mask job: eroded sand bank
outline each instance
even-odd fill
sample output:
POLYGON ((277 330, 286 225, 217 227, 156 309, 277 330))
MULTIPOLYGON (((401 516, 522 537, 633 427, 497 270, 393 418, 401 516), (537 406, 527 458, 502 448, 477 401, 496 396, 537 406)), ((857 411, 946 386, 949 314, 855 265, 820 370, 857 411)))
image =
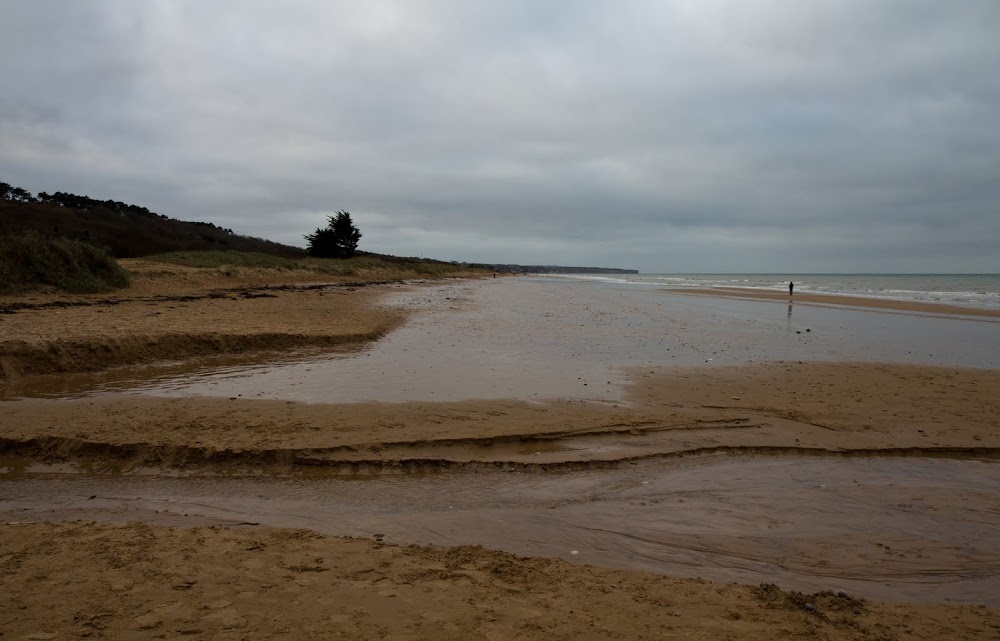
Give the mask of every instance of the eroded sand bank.
POLYGON ((153 294, 140 288, 109 297, 63 297, 39 296, 5 302, 7 313, 0 314, 0 381, 47 373, 95 371, 128 364, 250 352, 279 353, 290 349, 334 346, 375 340, 399 324, 402 313, 377 303, 392 285, 361 286, 357 284, 241 286, 238 282, 224 289, 181 293, 153 294))

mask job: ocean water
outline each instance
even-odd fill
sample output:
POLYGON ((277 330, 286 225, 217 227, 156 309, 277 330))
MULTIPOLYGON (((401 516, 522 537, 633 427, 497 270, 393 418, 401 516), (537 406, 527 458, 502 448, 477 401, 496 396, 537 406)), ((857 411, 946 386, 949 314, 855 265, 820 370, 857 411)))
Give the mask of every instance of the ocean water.
POLYGON ((1000 309, 1000 274, 679 274, 652 273, 632 275, 570 275, 575 279, 595 280, 627 285, 676 289, 693 288, 743 288, 773 291, 787 291, 789 281, 795 282, 795 292, 840 295, 910 301, 933 302, 965 306, 1000 309))

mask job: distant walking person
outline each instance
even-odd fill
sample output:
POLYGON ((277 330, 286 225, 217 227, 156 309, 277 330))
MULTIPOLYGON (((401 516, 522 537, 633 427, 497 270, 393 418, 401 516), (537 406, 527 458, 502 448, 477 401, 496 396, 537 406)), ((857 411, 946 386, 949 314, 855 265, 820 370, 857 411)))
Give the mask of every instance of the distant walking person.
POLYGON ((789 284, 789 295, 791 296, 793 295, 794 283, 790 281, 789 284))

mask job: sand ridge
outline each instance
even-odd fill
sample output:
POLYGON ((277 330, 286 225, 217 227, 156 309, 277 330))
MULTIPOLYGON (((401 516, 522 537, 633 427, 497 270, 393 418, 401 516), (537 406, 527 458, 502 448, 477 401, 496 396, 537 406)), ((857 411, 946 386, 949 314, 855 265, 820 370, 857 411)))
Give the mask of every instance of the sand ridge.
POLYGON ((55 372, 93 371, 120 365, 249 352, 280 352, 291 349, 356 344, 375 340, 402 322, 402 313, 376 303, 388 290, 384 287, 361 288, 337 285, 329 287, 272 289, 265 291, 247 289, 190 297, 143 299, 103 299, 63 308, 37 307, 17 310, 14 314, 0 315, 0 379, 55 372))
MULTIPOLYGON (((213 355, 269 354, 370 343, 398 326, 406 316, 403 310, 382 303, 387 294, 421 284, 427 280, 403 280, 397 271, 370 269, 355 276, 332 277, 314 271, 223 266, 216 268, 198 268, 140 259, 120 260, 131 276, 129 287, 109 294, 75 295, 56 292, 38 292, 13 296, 0 296, 0 382, 37 374, 99 371, 118 366, 188 359, 213 355)), ((468 271, 433 280, 483 278, 481 271, 468 271)))
POLYGON ((659 456, 723 451, 934 454, 996 456, 1000 450, 1000 371, 875 364, 795 363, 635 372, 629 402, 618 406, 580 401, 537 403, 514 401, 330 405, 243 399, 110 397, 69 401, 29 400, 0 404, 0 450, 7 455, 43 461, 67 461, 90 465, 110 458, 125 469, 142 466, 255 468, 291 471, 299 467, 326 467, 332 472, 384 467, 450 467, 474 463, 544 467, 595 465, 659 456))

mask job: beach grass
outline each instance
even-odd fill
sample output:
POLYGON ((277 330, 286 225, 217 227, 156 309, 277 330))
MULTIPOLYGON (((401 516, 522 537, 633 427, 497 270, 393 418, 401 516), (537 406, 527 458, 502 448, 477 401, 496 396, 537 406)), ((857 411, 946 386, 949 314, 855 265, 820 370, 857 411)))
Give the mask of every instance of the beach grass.
POLYGON ((129 275, 115 260, 107 250, 83 241, 59 237, 46 237, 32 231, 21 234, 0 235, 0 294, 14 294, 42 289, 53 288, 70 293, 100 293, 122 288, 129 285, 129 275))
POLYGON ((220 269, 224 271, 231 268, 293 270, 313 272, 320 276, 342 277, 405 278, 445 277, 468 272, 468 268, 444 262, 427 260, 377 256, 361 254, 350 258, 313 258, 291 259, 255 252, 223 251, 182 251, 146 256, 145 260, 191 267, 220 269))
POLYGON ((295 260, 258 252, 245 252, 230 250, 226 251, 208 250, 170 252, 147 256, 144 260, 200 268, 241 267, 279 269, 285 269, 289 270, 301 268, 301 264, 295 260))

